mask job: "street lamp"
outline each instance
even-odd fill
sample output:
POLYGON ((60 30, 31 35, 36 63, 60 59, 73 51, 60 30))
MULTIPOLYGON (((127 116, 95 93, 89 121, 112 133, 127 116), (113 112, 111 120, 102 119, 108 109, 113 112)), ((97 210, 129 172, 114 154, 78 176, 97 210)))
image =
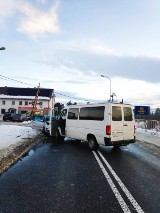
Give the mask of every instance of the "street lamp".
POLYGON ((0 50, 5 50, 5 47, 1 47, 0 50))
POLYGON ((110 81, 110 102, 111 100, 111 79, 107 76, 101 75, 101 77, 105 77, 109 79, 110 81))

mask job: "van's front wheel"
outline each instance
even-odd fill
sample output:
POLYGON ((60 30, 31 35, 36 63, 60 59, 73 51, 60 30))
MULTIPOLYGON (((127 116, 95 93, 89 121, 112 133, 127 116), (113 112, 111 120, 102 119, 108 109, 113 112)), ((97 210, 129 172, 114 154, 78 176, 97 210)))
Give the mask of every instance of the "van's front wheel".
POLYGON ((89 137, 88 140, 88 145, 91 150, 97 150, 99 146, 95 137, 91 136, 93 137, 89 137))

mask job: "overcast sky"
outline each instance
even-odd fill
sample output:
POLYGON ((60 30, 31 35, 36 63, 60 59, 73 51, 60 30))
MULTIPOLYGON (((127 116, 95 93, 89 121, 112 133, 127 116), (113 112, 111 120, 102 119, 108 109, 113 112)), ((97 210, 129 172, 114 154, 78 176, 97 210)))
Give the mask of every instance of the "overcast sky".
MULTIPOLYGON (((156 107, 160 107, 160 4, 160 0, 63 0, 6 0, 0 2, 0 47, 6 47, 6 51, 0 51, 0 86, 9 86, 26 87, 27 85, 14 82, 10 80, 6 81, 2 76, 5 76, 23 82, 28 83, 28 86, 38 86, 39 81, 42 87, 53 88, 55 92, 75 97, 80 97, 87 100, 108 100, 110 95, 110 80, 107 78, 102 78, 100 74, 108 76, 111 80, 111 93, 115 93, 118 101, 123 98, 125 102, 135 105, 148 105, 156 107)), ((77 100, 57 95, 57 100, 62 101, 77 100)))

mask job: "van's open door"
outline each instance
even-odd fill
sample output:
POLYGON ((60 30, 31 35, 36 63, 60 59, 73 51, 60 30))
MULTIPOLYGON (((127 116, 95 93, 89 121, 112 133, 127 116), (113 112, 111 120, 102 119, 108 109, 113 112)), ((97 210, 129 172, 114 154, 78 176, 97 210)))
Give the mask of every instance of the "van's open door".
POLYGON ((52 119, 54 116, 54 109, 51 109, 50 111, 50 115, 49 128, 49 133, 51 137, 53 135, 52 130, 52 119))
POLYGON ((51 109, 50 114, 50 118, 49 125, 50 123, 49 128, 49 132, 50 136, 55 136, 58 126, 58 122, 59 116, 56 109, 51 109))

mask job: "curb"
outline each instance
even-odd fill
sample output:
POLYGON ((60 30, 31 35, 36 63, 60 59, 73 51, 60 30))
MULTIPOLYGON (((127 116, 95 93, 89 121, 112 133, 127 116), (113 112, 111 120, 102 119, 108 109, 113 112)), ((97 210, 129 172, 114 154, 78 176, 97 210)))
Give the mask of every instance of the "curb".
POLYGON ((41 132, 33 138, 29 140, 26 141, 17 147, 16 150, 15 150, 10 154, 4 158, 0 161, 0 176, 14 164, 15 164, 17 160, 18 160, 25 154, 35 145, 39 143, 39 139, 42 138, 43 134, 41 132))
POLYGON ((160 144, 157 144, 153 142, 149 142, 143 139, 137 139, 136 137, 136 141, 143 142, 150 145, 154 146, 158 148, 160 148, 160 144))

